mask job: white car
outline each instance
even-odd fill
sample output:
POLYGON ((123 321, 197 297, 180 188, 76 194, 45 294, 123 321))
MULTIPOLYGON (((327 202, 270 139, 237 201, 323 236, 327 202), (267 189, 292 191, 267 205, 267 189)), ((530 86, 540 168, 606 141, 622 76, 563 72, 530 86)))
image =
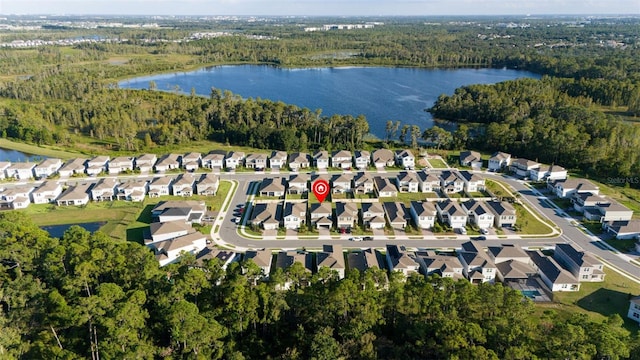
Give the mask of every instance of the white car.
POLYGON ((355 241, 361 241, 364 239, 361 237, 352 237, 348 240, 355 241))

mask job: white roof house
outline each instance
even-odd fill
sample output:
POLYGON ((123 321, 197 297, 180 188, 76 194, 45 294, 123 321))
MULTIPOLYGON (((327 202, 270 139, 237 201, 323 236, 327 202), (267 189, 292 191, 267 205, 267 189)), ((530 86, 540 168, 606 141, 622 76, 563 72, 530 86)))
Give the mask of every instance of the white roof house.
POLYGON ((50 176, 55 174, 61 167, 63 163, 61 159, 49 158, 44 160, 39 164, 34 167, 33 171, 36 178, 41 179, 46 178, 50 176))
POLYGON ((32 179, 34 175, 33 169, 35 168, 36 164, 31 162, 26 162, 22 163, 12 163, 5 171, 7 178, 13 178, 17 180, 25 180, 32 179))
POLYGON ((44 204, 51 203, 55 202, 56 198, 62 193, 62 186, 58 183, 54 181, 45 181, 30 194, 34 204, 44 204))

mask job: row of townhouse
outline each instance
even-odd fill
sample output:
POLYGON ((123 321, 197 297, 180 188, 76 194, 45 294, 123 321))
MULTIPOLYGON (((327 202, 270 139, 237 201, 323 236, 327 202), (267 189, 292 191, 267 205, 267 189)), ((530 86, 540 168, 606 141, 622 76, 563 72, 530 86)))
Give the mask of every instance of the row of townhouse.
MULTIPOLYGON (((511 154, 498 151, 493 154, 488 160, 487 169, 494 172, 501 171, 508 169, 519 177, 529 179, 533 181, 553 181, 567 178, 567 170, 559 165, 547 165, 523 158, 512 159, 511 154)), ((481 158, 481 154, 475 151, 462 151, 459 158, 460 164, 464 166, 469 166, 475 169, 479 169, 483 167, 483 162, 481 158)))
POLYGON ((98 202, 119 200, 140 202, 144 200, 145 196, 156 197, 165 195, 190 196, 196 193, 200 195, 212 196, 216 194, 219 186, 219 177, 211 173, 207 173, 197 177, 191 174, 181 174, 174 178, 167 176, 157 177, 150 181, 139 179, 131 179, 122 181, 112 178, 102 178, 94 182, 87 181, 74 184, 65 188, 62 183, 52 180, 42 182, 39 186, 28 185, 19 185, 4 189, 0 189, 0 209, 18 209, 25 208, 30 204, 41 204, 54 203, 60 206, 78 206, 85 205, 90 201, 98 202))
MULTIPOLYGON (((225 250, 217 250, 204 247, 185 246, 181 250, 196 254, 196 258, 201 264, 203 260, 217 259, 224 270, 229 263, 242 259, 250 260, 261 269, 260 278, 265 281, 276 268, 285 271, 298 262, 309 276, 300 283, 304 286, 313 274, 323 268, 330 270, 340 279, 344 278, 348 268, 364 272, 370 269, 379 269, 402 273, 406 277, 416 274, 427 276, 436 275, 456 280, 465 279, 474 284, 502 282, 506 284, 517 283, 525 283, 532 278, 539 278, 549 291, 579 291, 580 282, 604 281, 603 265, 589 254, 577 250, 569 244, 558 244, 552 256, 545 256, 539 251, 524 250, 518 245, 489 246, 486 251, 472 242, 465 242, 455 254, 439 253, 432 251, 409 251, 402 245, 387 245, 385 253, 369 248, 345 252, 340 244, 323 245, 322 250, 316 253, 300 250, 282 250, 274 254, 271 249, 249 250, 243 255, 225 250)), ((170 223, 174 239, 190 235, 191 230, 185 224, 170 223)), ((166 249, 167 238, 163 237, 156 242, 149 242, 150 247, 157 249, 166 249)), ((279 290, 289 290, 294 284, 290 279, 281 284, 276 284, 279 290)), ((164 259, 164 251, 159 258, 164 259)))
POLYGON ((288 194, 303 194, 309 192, 312 183, 319 179, 325 180, 330 183, 331 193, 336 194, 352 193, 357 194, 369 194, 374 193, 381 197, 396 197, 398 192, 423 193, 442 191, 448 193, 455 193, 465 191, 469 193, 485 190, 485 180, 482 176, 466 171, 444 171, 440 172, 420 171, 418 172, 400 172, 393 178, 378 176, 373 176, 368 173, 360 172, 356 174, 346 173, 331 175, 326 174, 310 175, 303 173, 292 174, 287 181, 283 178, 268 178, 263 180, 258 191, 261 196, 274 196, 279 197, 288 194))
POLYGON ((144 242, 154 253, 160 265, 163 266, 177 261, 182 252, 194 254, 199 254, 206 249, 208 241, 208 235, 203 234, 193 228, 192 224, 201 222, 206 212, 206 206, 204 202, 198 201, 165 201, 157 204, 151 211, 152 219, 148 232, 145 236, 144 242))
POLYGON ((557 244, 553 256, 546 256, 539 251, 525 250, 516 245, 489 246, 486 252, 471 241, 462 244, 461 249, 456 252, 456 256, 437 254, 432 251, 409 252, 404 247, 395 245, 387 245, 386 258, 388 269, 392 271, 398 271, 407 277, 413 273, 421 273, 428 276, 434 274, 455 279, 466 278, 472 283, 493 283, 497 280, 506 283, 526 283, 530 278, 539 277, 550 291, 579 291, 581 282, 603 282, 605 276, 603 263, 590 254, 578 250, 569 244, 557 244))
POLYGON ((387 224, 393 228, 402 229, 406 227, 409 220, 413 220, 414 224, 422 229, 431 229, 437 219, 453 228, 463 228, 469 223, 483 229, 494 226, 499 227, 513 226, 517 219, 515 210, 509 203, 494 201, 483 202, 471 200, 459 204, 450 200, 436 202, 412 201, 408 207, 404 203, 392 202, 362 202, 359 209, 357 202, 335 202, 335 209, 330 202, 314 203, 309 206, 306 201, 284 202, 285 203, 269 202, 255 204, 250 219, 252 225, 268 230, 272 230, 281 227, 289 229, 298 229, 309 221, 310 225, 318 229, 324 228, 329 229, 333 228, 349 230, 359 224, 370 229, 383 229, 387 224))

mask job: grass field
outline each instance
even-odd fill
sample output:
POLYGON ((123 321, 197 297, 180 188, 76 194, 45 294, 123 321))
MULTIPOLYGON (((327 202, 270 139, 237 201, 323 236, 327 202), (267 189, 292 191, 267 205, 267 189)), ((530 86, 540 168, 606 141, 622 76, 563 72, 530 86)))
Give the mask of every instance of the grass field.
POLYGON ((412 201, 424 201, 427 197, 425 194, 420 192, 416 193, 404 193, 398 192, 398 197, 380 197, 379 200, 381 202, 400 202, 408 204, 412 201))
POLYGON ((577 292, 558 292, 554 293, 554 302, 549 304, 539 304, 535 306, 539 310, 555 310, 557 314, 560 318, 567 318, 573 313, 577 312, 586 314, 594 321, 604 321, 608 315, 619 314, 625 321, 625 327, 636 335, 639 329, 638 325, 626 317, 629 305, 629 300, 630 296, 640 294, 640 284, 632 281, 612 270, 605 268, 605 282, 601 283, 581 283, 581 290, 577 292))
POLYGON ((520 231, 522 234, 533 235, 537 235, 546 234, 550 233, 553 229, 549 226, 536 218, 520 204, 513 204, 516 211, 517 220, 516 222, 520 227, 520 231))
POLYGON ((493 180, 487 179, 485 181, 485 185, 487 189, 497 197, 509 197, 513 196, 512 194, 503 188, 499 182, 493 180))
POLYGON ((435 158, 431 159, 428 159, 428 161, 432 168, 440 169, 445 168, 447 168, 447 164, 443 161, 439 159, 435 158))

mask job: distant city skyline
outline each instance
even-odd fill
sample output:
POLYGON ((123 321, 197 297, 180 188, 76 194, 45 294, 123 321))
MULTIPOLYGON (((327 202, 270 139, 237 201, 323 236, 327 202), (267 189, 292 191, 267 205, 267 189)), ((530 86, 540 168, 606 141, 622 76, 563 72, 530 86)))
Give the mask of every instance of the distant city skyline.
POLYGON ((43 15, 48 14, 89 15, 240 15, 273 16, 277 15, 336 16, 393 16, 414 15, 418 16, 437 15, 539 15, 564 14, 568 15, 593 14, 640 14, 640 0, 324 0, 183 0, 179 1, 173 0, 0 0, 0 15, 43 15))

